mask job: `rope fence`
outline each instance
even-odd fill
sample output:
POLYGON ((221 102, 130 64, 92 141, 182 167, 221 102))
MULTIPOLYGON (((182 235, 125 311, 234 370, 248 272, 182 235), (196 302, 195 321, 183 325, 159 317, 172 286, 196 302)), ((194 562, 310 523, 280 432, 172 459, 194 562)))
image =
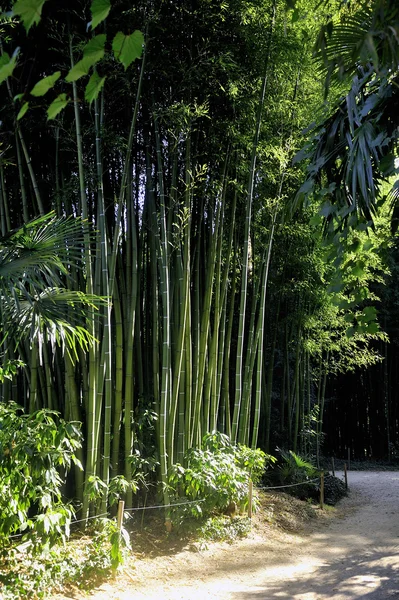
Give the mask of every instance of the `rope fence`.
MULTIPOLYGON (((123 500, 119 500, 117 520, 119 529, 121 529, 123 522, 123 517, 124 513, 131 513, 141 511, 155 510, 203 503, 207 500, 203 498, 197 500, 166 504, 149 506, 125 508, 123 500)), ((321 473, 320 477, 291 484, 275 486, 264 486, 254 488, 258 491, 262 491, 286 489, 320 482, 320 507, 324 508, 324 473, 321 473)), ((253 489, 252 480, 249 480, 248 493, 248 517, 252 518, 252 497, 253 489)), ((109 516, 108 512, 81 519, 71 521, 70 526, 90 520, 109 516)), ((8 536, 9 539, 15 539, 21 537, 26 534, 25 532, 8 536)), ((344 468, 344 478, 346 487, 348 487, 347 480, 347 466, 345 463, 344 468)))
POLYGON ((264 491, 265 490, 281 489, 286 488, 290 488, 303 485, 309 484, 320 481, 320 477, 314 479, 310 480, 306 480, 302 482, 297 483, 278 486, 256 487, 258 488, 255 489, 264 491))
POLYGON ((185 502, 168 504, 163 505, 147 506, 140 507, 124 508, 124 512, 143 511, 147 510, 156 509, 168 508, 178 506, 185 506, 205 502, 206 499, 201 499, 199 500, 189 501, 185 502))

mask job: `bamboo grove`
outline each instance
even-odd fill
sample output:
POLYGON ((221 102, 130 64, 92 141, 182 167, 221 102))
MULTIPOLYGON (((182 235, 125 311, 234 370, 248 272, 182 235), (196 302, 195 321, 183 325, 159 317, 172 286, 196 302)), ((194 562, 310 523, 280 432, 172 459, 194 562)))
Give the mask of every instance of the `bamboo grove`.
MULTIPOLYGON (((6 12, 1 22, 2 58, 20 48, 12 75, 1 84, 0 165, 0 222, 2 235, 40 215, 53 211, 59 216, 82 216, 84 242, 81 247, 82 268, 70 263, 66 286, 107 300, 99 307, 86 310, 86 327, 96 343, 77 349, 77 358, 48 343, 25 342, 19 349, 24 366, 14 380, 3 383, 3 399, 16 401, 30 410, 46 407, 59 411, 66 419, 82 422, 85 444, 79 456, 85 471, 76 470, 71 494, 83 504, 83 516, 90 511, 90 485, 99 478, 106 484, 119 474, 134 482, 139 474, 157 466, 166 504, 168 500, 167 472, 172 463, 181 462, 188 448, 200 445, 204 434, 218 428, 236 442, 269 450, 279 443, 311 453, 320 439, 327 375, 378 361, 380 331, 370 330, 348 338, 343 288, 333 291, 336 273, 321 240, 320 218, 312 207, 291 216, 290 203, 302 181, 301 169, 291 161, 303 143, 301 133, 323 102, 321 82, 313 75, 312 46, 324 14, 309 2, 298 3, 299 17, 280 0, 182 2, 115 0, 94 28, 87 30, 91 12, 102 3, 76 0, 63 7, 54 0, 40 3, 39 15, 27 33, 16 16, 6 12), (135 33, 139 49, 131 62, 112 52, 119 38, 135 33), (35 83, 60 72, 45 94, 33 95, 35 83), (87 66, 82 63, 101 36, 100 60, 87 66), (87 86, 89 76, 96 90, 91 96, 87 86)), ((382 238, 361 239, 357 252, 374 256, 373 261, 345 282, 348 287, 361 278, 366 289, 388 272, 378 251, 382 238)), ((349 247, 341 261, 361 260, 349 247)), ((6 340, 2 353, 13 356, 13 345, 6 340)), ((132 503, 132 488, 126 502, 132 503)))

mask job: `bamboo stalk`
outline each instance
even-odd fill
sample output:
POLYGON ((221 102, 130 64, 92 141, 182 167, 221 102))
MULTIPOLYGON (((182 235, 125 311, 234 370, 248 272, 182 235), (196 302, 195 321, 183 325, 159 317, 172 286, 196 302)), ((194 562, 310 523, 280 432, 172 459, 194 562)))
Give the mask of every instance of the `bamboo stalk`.
MULTIPOLYGON (((88 213, 83 157, 83 148, 79 104, 76 82, 72 82, 72 86, 74 105, 75 129, 77 148, 79 185, 80 209, 83 218, 85 263, 86 279, 86 292, 91 295, 93 292, 93 277, 92 266, 91 243, 89 230, 88 213)), ((96 385, 97 363, 97 349, 94 344, 89 347, 89 356, 87 412, 86 425, 86 440, 87 444, 86 453, 86 487, 88 483, 89 478, 96 474, 98 451, 96 444, 96 406, 97 390, 96 385)), ((82 516, 84 520, 89 516, 89 497, 87 493, 83 493, 82 516)), ((95 337, 94 320, 94 311, 90 310, 88 316, 87 323, 87 327, 94 339, 95 337)), ((69 41, 70 59, 72 69, 74 65, 71 35, 69 41)))
POLYGON ((272 16, 268 42, 268 46, 266 51, 260 98, 258 105, 255 131, 253 140, 246 200, 246 210, 243 255, 241 274, 241 281, 240 304, 238 331, 235 379, 235 394, 234 409, 232 423, 232 440, 235 442, 237 438, 239 423, 243 386, 242 376, 246 312, 248 279, 249 245, 253 198, 255 182, 256 164, 259 140, 261 128, 263 110, 269 70, 269 65, 271 54, 271 44, 273 35, 276 11, 276 2, 274 1, 272 7, 272 16))
POLYGON ((168 451, 167 442, 168 414, 171 400, 170 361, 171 352, 170 343, 170 324, 169 253, 166 223, 166 211, 163 178, 163 169, 160 137, 157 118, 155 114, 154 118, 156 145, 158 180, 160 203, 159 261, 160 288, 162 308, 162 369, 160 395, 159 436, 160 466, 165 508, 165 523, 167 528, 170 521, 170 506, 167 477, 168 469, 168 451))

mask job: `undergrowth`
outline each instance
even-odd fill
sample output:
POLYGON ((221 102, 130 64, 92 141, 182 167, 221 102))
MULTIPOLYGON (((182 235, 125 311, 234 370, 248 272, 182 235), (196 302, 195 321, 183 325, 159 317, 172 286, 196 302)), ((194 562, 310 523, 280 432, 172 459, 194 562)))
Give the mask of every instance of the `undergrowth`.
POLYGON ((126 544, 114 544, 115 523, 108 519, 98 520, 95 528, 91 530, 90 535, 77 535, 73 537, 65 544, 54 545, 35 556, 26 551, 25 544, 20 544, 8 549, 1 558, 0 567, 0 600, 42 599, 47 597, 51 593, 71 585, 84 589, 88 586, 92 587, 94 581, 109 575, 121 561, 121 556, 115 554, 125 554, 128 549, 126 544))
POLYGON ((199 541, 222 541, 233 542, 233 541, 247 536, 251 529, 251 520, 247 517, 236 516, 232 518, 224 516, 219 516, 207 519, 199 529, 199 541))

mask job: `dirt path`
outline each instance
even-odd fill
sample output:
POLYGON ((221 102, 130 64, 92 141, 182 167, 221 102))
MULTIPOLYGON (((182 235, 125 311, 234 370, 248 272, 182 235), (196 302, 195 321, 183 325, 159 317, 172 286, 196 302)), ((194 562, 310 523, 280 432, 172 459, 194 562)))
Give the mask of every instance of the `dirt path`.
POLYGON ((202 552, 185 551, 172 557, 160 557, 151 560, 137 559, 134 567, 125 571, 122 579, 102 585, 89 600, 280 600, 386 600, 392 597, 399 597, 399 472, 349 472, 351 495, 340 503, 337 516, 328 523, 319 523, 316 531, 309 534, 287 533, 266 537, 264 531, 254 531, 251 537, 233 545, 217 544, 202 552))

